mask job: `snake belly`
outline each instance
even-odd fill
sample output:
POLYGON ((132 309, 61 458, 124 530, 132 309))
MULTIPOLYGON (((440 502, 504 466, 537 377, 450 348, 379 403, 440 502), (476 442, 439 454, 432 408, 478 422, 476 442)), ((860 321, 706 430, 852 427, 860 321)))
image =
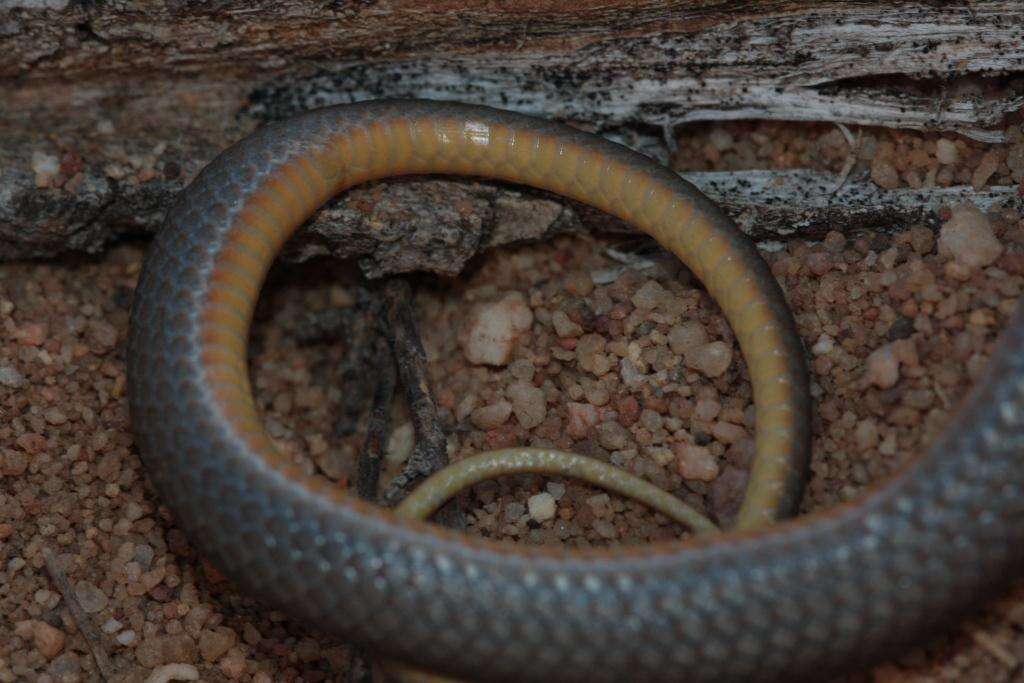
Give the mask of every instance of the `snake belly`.
POLYGON ((765 528, 765 522, 793 511, 799 499, 809 443, 808 381, 800 343, 782 293, 757 251, 714 204, 675 174, 622 147, 572 128, 489 108, 428 101, 382 101, 322 109, 264 128, 225 151, 177 198, 147 257, 133 302, 128 364, 131 417, 141 454, 160 495, 198 548, 242 588, 292 616, 373 649, 382 656, 444 674, 483 681, 703 681, 815 679, 867 664, 921 638, 1002 586, 1019 568, 1023 543, 1024 325, 1019 314, 1006 332, 989 374, 929 452, 855 504, 765 528), (248 377, 245 342, 264 275, 284 241, 327 199, 353 185, 385 177, 423 173, 483 176, 538 187, 593 205, 642 229, 680 257, 706 287, 732 325, 750 371, 757 420, 752 481, 735 533, 638 548, 578 552, 525 549, 473 539, 379 509, 305 473, 278 452, 261 426, 248 377))

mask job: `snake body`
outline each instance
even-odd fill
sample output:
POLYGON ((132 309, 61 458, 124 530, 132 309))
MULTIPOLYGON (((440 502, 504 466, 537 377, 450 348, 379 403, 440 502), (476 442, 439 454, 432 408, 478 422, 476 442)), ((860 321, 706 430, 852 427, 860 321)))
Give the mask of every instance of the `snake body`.
POLYGON ((402 662, 471 680, 702 681, 815 679, 869 663, 933 631, 1003 585, 1019 568, 1024 542, 1024 324, 1018 315, 1005 333, 990 372, 930 451, 855 504, 765 528, 763 523, 792 512, 799 498, 809 442, 807 378, 800 344, 782 292, 756 250, 715 205, 675 174, 620 146, 561 125, 482 107, 422 101, 386 101, 322 109, 264 128, 225 151, 179 196, 149 252, 134 298, 129 354, 129 400, 140 451, 160 494, 199 549, 243 588, 287 613, 402 662), (579 553, 510 547, 469 538, 375 508, 302 471, 275 449, 257 414, 246 369, 246 342, 253 309, 265 274, 285 239, 326 200, 352 185, 390 176, 426 173, 474 175, 526 184, 583 201, 632 223, 678 255, 703 282, 732 325, 750 371, 757 418, 754 489, 747 493, 736 532, 670 544, 579 553))

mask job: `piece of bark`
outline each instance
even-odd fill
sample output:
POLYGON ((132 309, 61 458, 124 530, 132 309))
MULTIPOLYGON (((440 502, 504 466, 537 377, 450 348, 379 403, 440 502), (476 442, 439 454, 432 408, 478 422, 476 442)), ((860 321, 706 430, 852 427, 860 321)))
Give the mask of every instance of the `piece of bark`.
MULTIPOLYGON (((321 254, 356 260, 369 277, 422 270, 447 275, 457 274, 477 253, 502 245, 547 239, 554 235, 588 230, 629 231, 629 226, 602 213, 549 194, 506 184, 457 179, 414 178, 393 180, 356 188, 331 201, 285 249, 284 258, 299 262, 321 254)), ((839 183, 836 175, 806 170, 783 171, 689 172, 682 175, 725 206, 744 230, 760 241, 795 236, 817 238, 829 230, 897 229, 920 222, 933 223, 937 208, 969 200, 985 210, 1004 204, 1020 207, 1023 202, 1016 186, 990 187, 977 191, 970 187, 883 190, 866 178, 849 178, 836 193, 831 192, 839 183)), ((10 201, 0 201, 0 259, 52 256, 67 252, 96 252, 124 232, 150 232, 158 227, 165 209, 186 180, 179 162, 171 157, 155 165, 155 175, 145 182, 107 179, 102 168, 82 167, 78 188, 16 188, 4 183, 12 174, 0 177, 0 199, 5 194, 10 201), (48 209, 56 212, 56 218, 45 219, 48 209)))
POLYGON ((723 206, 746 233, 761 242, 793 237, 819 239, 831 230, 850 233, 860 230, 876 230, 890 232, 917 224, 938 228, 938 210, 943 207, 970 201, 984 211, 1005 207, 1024 209, 1024 200, 1017 186, 995 186, 976 190, 970 186, 882 189, 866 177, 848 179, 836 190, 840 178, 834 174, 798 169, 778 171, 768 170, 686 173, 682 175, 723 206))

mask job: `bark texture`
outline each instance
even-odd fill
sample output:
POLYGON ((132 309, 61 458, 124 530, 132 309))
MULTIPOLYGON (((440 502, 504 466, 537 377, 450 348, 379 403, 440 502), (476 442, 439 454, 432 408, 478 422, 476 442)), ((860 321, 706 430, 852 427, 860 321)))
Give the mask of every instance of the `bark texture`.
MULTIPOLYGON (((276 2, 198 4, 150 0, 134 3, 7 0, 0 11, 0 258, 47 257, 70 251, 94 252, 122 234, 154 231, 174 194, 221 149, 262 123, 311 107, 377 97, 432 97, 487 104, 574 122, 664 159, 678 126, 692 121, 749 118, 833 121, 947 131, 998 142, 1004 115, 1024 104, 1024 5, 1018 0, 937 3, 929 2, 700 1, 611 3, 597 0, 500 3, 484 0, 398 0, 350 3, 276 2)), ((481 248, 595 225, 590 215, 547 195, 463 181, 410 180, 362 188, 333 203, 291 247, 292 258, 326 252, 361 257, 366 271, 374 275, 420 268, 451 273, 481 248), (383 239, 367 237, 370 224, 384 225, 383 239)), ((779 210, 749 199, 752 193, 724 178, 715 180, 747 223, 749 215, 766 219, 757 230, 815 230, 828 220, 844 228, 858 215, 839 204, 888 202, 886 193, 795 197, 793 207, 779 210)), ((884 215, 908 215, 918 209, 909 205, 884 215)))

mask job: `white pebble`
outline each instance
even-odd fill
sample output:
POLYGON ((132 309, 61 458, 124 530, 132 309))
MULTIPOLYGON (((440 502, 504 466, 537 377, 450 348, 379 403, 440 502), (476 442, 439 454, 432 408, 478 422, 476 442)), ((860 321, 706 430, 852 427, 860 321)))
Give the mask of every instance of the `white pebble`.
POLYGON ((829 354, 834 348, 834 341, 828 334, 822 334, 812 348, 813 354, 819 356, 829 354))
POLYGON ((942 226, 938 242, 938 250, 940 255, 951 257, 960 265, 970 268, 981 268, 992 264, 1003 252, 1003 246, 994 234, 988 217, 974 205, 962 204, 953 208, 951 218, 942 226))
POLYGON ((151 672, 149 676, 145 679, 145 683, 166 683, 170 681, 194 681, 199 679, 199 673, 196 667, 189 664, 179 663, 168 664, 158 667, 151 672))
POLYGON ((873 351, 867 358, 866 365, 865 380, 869 383, 883 389, 892 388, 898 381, 900 376, 899 369, 899 362, 890 343, 873 351))
POLYGON ((554 518, 556 511, 556 502, 554 497, 548 492, 543 492, 532 496, 528 500, 528 507, 531 518, 537 522, 543 522, 554 518))
POLYGON ((407 421, 393 430, 388 440, 384 458, 387 462, 395 465, 399 465, 405 462, 413 450, 415 442, 415 435, 414 428, 411 421, 407 421))
POLYGON ((47 154, 43 152, 36 151, 32 153, 31 163, 32 169, 36 176, 37 180, 42 179, 46 179, 47 181, 59 172, 59 158, 54 155, 47 154))
POLYGON ((533 314, 521 294, 513 291, 498 301, 477 306, 471 313, 459 335, 465 357, 470 363, 500 366, 506 365, 511 357, 516 338, 531 327, 533 322, 533 314))

